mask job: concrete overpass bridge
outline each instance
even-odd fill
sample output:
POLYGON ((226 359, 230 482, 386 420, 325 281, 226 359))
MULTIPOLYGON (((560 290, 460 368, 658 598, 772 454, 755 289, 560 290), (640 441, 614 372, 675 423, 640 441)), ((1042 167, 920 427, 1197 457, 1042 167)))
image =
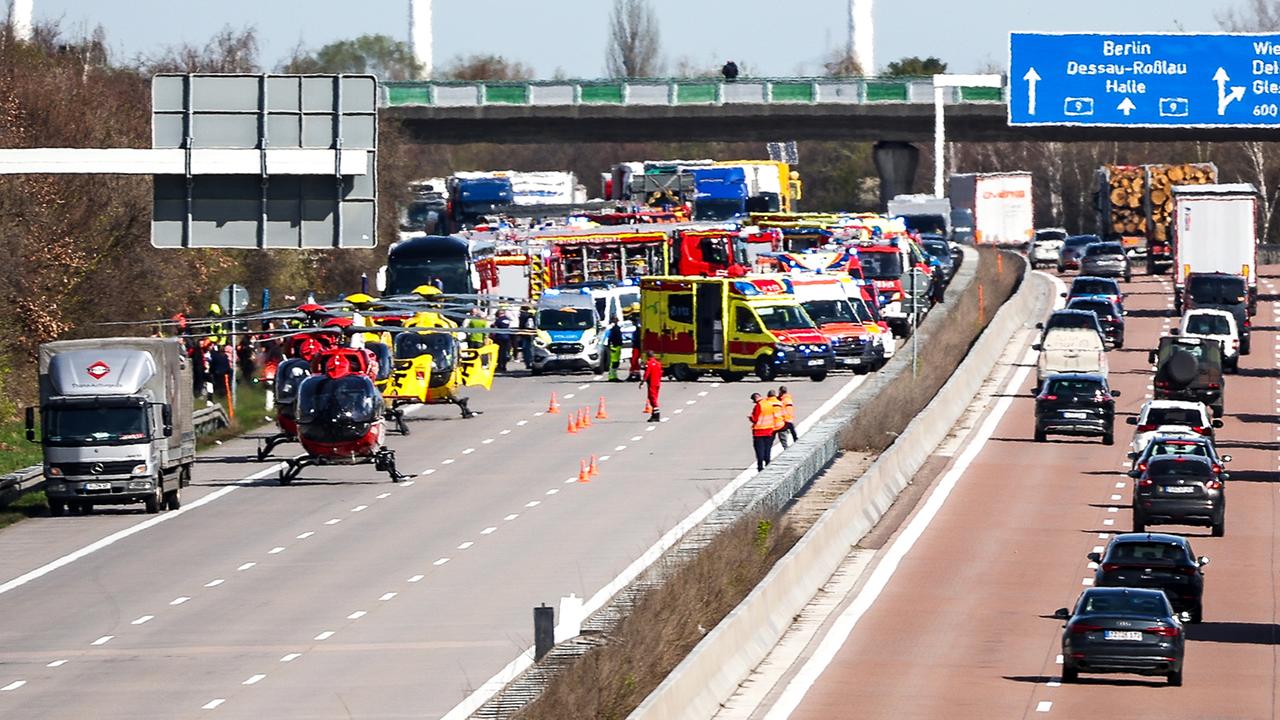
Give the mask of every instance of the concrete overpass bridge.
MULTIPOLYGON (((926 142, 934 136, 934 88, 931 78, 747 78, 727 83, 717 78, 618 80, 564 80, 521 82, 392 82, 382 85, 382 114, 402 122, 416 140, 431 144, 579 142, 824 140, 926 142)), ((944 89, 948 140, 963 142, 1038 141, 1075 141, 1274 140, 1278 134, 1265 128, 1187 129, 1049 127, 1008 127, 1005 88, 951 87, 944 89)))

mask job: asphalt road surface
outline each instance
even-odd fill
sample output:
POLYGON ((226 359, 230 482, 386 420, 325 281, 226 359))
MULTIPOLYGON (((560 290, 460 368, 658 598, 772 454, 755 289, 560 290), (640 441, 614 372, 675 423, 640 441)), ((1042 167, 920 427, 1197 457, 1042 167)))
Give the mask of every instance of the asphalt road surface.
MULTIPOLYGON (((662 537, 752 465, 747 399, 762 383, 665 383, 662 394, 664 423, 646 424, 641 393, 634 384, 611 384, 580 376, 500 377, 491 392, 472 392, 480 417, 463 422, 454 407, 427 407, 411 417, 411 436, 390 438, 401 470, 415 479, 396 486, 370 466, 307 468, 291 487, 278 486, 275 463, 251 462, 254 440, 239 439, 201 456, 182 511, 148 517, 136 507, 81 517, 30 519, 0 535, 0 718, 430 718, 442 716, 532 644, 532 607, 568 596, 603 599, 616 579, 662 537), (545 414, 553 390, 566 410, 605 402, 609 417, 576 436, 565 433, 566 414, 545 414), (587 484, 576 482, 580 462, 595 454, 600 473, 587 484)), ((850 382, 852 375, 832 375, 826 382, 790 381, 801 419, 850 382)), ((299 452, 296 445, 284 445, 276 455, 299 452)))
MULTIPOLYGON (((1251 355, 1243 357, 1240 374, 1227 376, 1225 426, 1217 433, 1220 451, 1231 455, 1226 537, 1210 538, 1207 528, 1175 526, 1153 528, 1188 535, 1197 554, 1207 556, 1204 624, 1188 625, 1184 688, 1167 687, 1164 678, 1129 675, 1083 675, 1080 685, 1060 684, 1060 622, 1049 617, 1057 607, 1070 607, 1094 576, 1085 554, 1101 549, 1113 533, 1129 531, 1131 486, 1125 454, 1132 428, 1124 423, 1150 395, 1151 372, 1146 355, 1162 331, 1175 326, 1169 276, 1138 276, 1129 286, 1126 348, 1109 353, 1112 387, 1119 390, 1116 446, 1104 447, 1098 439, 1052 438, 1048 444, 1033 443, 1033 374, 1011 390, 1018 395, 921 536, 911 545, 879 595, 855 623, 827 665, 810 665, 800 674, 821 672, 790 717, 807 719, 868 718, 1265 718, 1277 715, 1277 584, 1280 580, 1277 489, 1280 342, 1274 267, 1262 280, 1251 355)), ((768 718, 788 717, 777 705, 768 718)), ((909 541, 901 530, 894 543, 909 541)))

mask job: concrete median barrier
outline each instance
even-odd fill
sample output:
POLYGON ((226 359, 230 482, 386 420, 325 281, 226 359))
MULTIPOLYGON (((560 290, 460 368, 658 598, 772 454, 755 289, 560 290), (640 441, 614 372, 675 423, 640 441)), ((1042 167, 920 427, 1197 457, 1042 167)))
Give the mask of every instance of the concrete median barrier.
MULTIPOLYGON (((970 404, 1016 331, 1037 321, 1043 308, 1052 307, 1053 285, 1046 276, 1027 272, 1019 288, 996 314, 961 363, 923 411, 914 418, 898 438, 832 506, 744 600, 716 626, 630 716, 630 720, 711 717, 776 644, 798 614, 833 573, 859 539, 871 530, 945 437, 970 404)), ((831 452, 849 414, 838 412, 805 436, 807 453, 820 454, 831 452)), ((800 462, 806 469, 824 467, 830 456, 822 462, 800 462)), ((927 321, 920 330, 928 332, 927 321)))

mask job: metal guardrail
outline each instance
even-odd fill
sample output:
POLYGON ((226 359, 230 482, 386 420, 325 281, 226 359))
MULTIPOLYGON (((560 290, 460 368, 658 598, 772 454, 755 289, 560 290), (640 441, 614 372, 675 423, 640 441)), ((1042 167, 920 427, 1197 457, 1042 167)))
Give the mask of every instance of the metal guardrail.
MULTIPOLYGON (((409 107, 558 106, 801 105, 854 105, 884 103, 933 104, 934 85, 932 78, 886 78, 781 77, 777 78, 744 78, 731 82, 710 78, 501 82, 411 81, 382 83, 380 101, 383 108, 409 107)), ((999 104, 1007 101, 1007 88, 969 87, 947 87, 944 96, 946 104, 999 104)))
MULTIPOLYGON (((45 480, 42 474, 43 465, 35 465, 0 476, 0 507, 5 506, 25 493, 39 490, 43 487, 45 480)), ((193 414, 193 425, 198 436, 230 426, 226 411, 220 404, 196 410, 193 414)))

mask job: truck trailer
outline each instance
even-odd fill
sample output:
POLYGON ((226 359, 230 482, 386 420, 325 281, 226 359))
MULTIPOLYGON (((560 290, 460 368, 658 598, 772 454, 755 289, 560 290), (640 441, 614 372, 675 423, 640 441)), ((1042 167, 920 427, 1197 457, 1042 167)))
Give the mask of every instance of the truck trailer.
POLYGON ((1030 172, 1019 171, 1002 173, 962 174, 952 175, 950 179, 950 203, 955 211, 952 216, 954 225, 972 227, 972 244, 1016 247, 1028 245, 1034 237, 1034 214, 1032 176, 1030 172))
POLYGON ((1189 274, 1223 273, 1243 278, 1247 288, 1250 308, 1257 303, 1257 190, 1250 184, 1177 186, 1173 188, 1174 218, 1173 237, 1176 303, 1180 309, 1185 303, 1184 293, 1189 274))
MULTIPOLYGON (((88 514, 94 505, 143 503, 148 514, 181 507, 181 488, 189 484, 196 451, 196 436, 193 421, 191 363, 178 340, 157 338, 100 338, 46 343, 39 347, 39 409, 46 496, 52 516, 70 512, 88 514)), ((35 408, 26 409, 27 439, 36 441, 35 408)))
POLYGON ((1216 183, 1217 169, 1213 163, 1191 163, 1187 164, 1103 165, 1097 172, 1098 188, 1096 199, 1098 234, 1105 239, 1117 239, 1131 256, 1145 256, 1148 274, 1166 273, 1173 262, 1170 240, 1172 236, 1170 225, 1173 215, 1173 188, 1182 185, 1200 185, 1216 183))

